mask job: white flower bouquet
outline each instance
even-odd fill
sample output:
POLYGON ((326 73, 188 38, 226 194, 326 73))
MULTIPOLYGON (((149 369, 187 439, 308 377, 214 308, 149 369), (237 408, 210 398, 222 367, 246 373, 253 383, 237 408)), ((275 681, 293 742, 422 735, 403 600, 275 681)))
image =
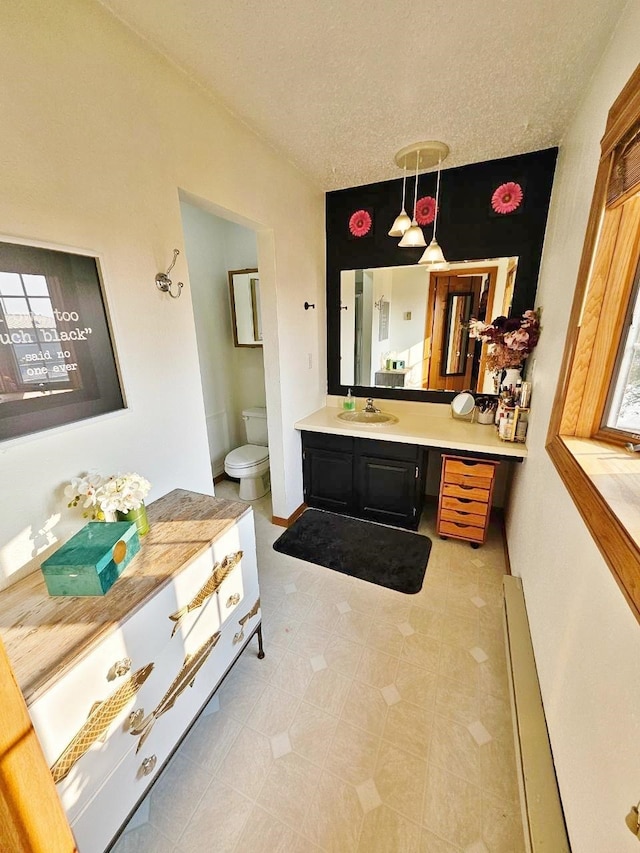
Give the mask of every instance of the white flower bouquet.
POLYGON ((117 512, 124 514, 141 507, 151 488, 149 481, 136 473, 130 473, 105 476, 94 471, 82 477, 73 478, 63 491, 69 500, 68 507, 75 507, 82 502, 85 517, 90 517, 95 520, 104 520, 117 512))

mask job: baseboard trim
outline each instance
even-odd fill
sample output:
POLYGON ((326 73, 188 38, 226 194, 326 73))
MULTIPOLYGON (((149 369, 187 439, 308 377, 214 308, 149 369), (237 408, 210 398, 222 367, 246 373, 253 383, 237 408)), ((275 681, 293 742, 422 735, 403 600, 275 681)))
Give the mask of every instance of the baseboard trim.
POLYGON ((306 503, 302 503, 294 512, 294 513, 287 518, 280 517, 276 516, 272 516, 271 522, 275 525, 280 526, 287 528, 288 527, 295 522, 298 517, 302 514, 307 507, 306 503))
POLYGON ((213 481, 214 485, 216 485, 221 482, 225 480, 229 479, 226 474, 224 472, 214 477, 213 481))

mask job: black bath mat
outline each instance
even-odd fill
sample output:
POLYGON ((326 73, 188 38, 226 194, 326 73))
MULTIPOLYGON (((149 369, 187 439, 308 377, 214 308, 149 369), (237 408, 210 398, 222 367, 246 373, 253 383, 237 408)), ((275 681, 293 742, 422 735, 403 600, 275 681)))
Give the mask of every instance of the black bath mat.
POLYGON ((307 509, 275 542, 273 546, 276 551, 352 576, 405 593, 414 594, 420 591, 425 573, 432 543, 428 537, 415 533, 314 509, 307 509))

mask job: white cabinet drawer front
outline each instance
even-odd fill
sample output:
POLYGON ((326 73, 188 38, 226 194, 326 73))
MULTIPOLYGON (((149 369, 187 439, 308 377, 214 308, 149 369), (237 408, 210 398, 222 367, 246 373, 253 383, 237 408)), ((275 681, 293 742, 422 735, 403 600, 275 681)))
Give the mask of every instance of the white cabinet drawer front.
MULTIPOLYGON (((80 853, 101 853, 118 830, 146 789, 157 775, 174 746, 190 725, 195 716, 205 704, 257 625, 260 618, 259 611, 245 623, 245 638, 240 642, 233 642, 241 627, 237 621, 229 621, 222 631, 221 636, 194 679, 193 684, 180 694, 171 708, 155 719, 146 739, 138 751, 139 738, 130 737, 133 743, 132 748, 80 814, 72 822, 72 827, 80 853), (144 773, 145 761, 147 768, 153 767, 148 774, 144 773)), ((245 654, 257 653, 257 642, 254 638, 245 654)), ((242 609, 241 618, 246 613, 242 609)))

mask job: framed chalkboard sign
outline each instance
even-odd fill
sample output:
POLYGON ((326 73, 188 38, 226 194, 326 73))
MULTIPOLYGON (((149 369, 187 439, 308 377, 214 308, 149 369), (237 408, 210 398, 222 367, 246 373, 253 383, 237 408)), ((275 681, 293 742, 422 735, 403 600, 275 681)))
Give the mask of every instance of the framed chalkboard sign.
POLYGON ((9 242, 0 240, 0 441, 17 437, 114 411, 125 407, 106 310, 97 257, 9 242))

